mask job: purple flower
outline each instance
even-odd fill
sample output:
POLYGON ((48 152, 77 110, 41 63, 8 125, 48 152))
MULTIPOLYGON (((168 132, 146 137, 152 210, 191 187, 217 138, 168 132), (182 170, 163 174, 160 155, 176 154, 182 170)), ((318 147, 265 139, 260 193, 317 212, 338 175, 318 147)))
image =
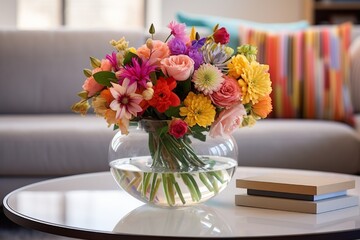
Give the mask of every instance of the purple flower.
POLYGON ((116 71, 120 70, 119 65, 118 67, 116 52, 112 52, 112 55, 107 54, 106 57, 106 59, 108 59, 112 65, 112 66, 115 70, 116 71))
POLYGON ((175 55, 186 54, 187 50, 187 48, 184 42, 177 38, 174 38, 168 42, 168 46, 170 50, 172 55, 175 55))
POLYGON ((193 58, 194 64, 194 70, 198 69, 202 63, 204 63, 203 55, 202 54, 199 50, 195 48, 191 48, 188 53, 188 55, 192 60, 193 58))
POLYGON ((202 38, 198 40, 194 40, 193 39, 191 48, 195 48, 198 49, 202 47, 205 43, 206 42, 206 38, 202 38))
POLYGON ((152 65, 150 65, 148 61, 141 61, 133 56, 132 60, 132 64, 127 64, 129 65, 124 66, 124 68, 120 70, 120 75, 119 73, 120 80, 120 84, 125 78, 129 79, 130 83, 129 85, 130 85, 135 82, 141 86, 145 88, 147 87, 146 84, 150 79, 150 73, 154 71, 155 71, 156 66, 152 65))

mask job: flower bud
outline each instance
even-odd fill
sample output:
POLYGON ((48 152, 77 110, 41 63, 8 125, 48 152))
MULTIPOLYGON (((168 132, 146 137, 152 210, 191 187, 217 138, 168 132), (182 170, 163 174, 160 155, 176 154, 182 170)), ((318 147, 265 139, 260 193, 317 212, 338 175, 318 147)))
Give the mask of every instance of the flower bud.
POLYGON ((191 29, 190 36, 190 41, 196 40, 196 31, 194 25, 191 29))
POLYGON ((143 98, 148 101, 148 100, 152 99, 154 92, 155 91, 151 88, 149 88, 145 89, 142 93, 143 98))
POLYGON ((153 24, 154 23, 152 23, 149 29, 149 33, 152 35, 155 34, 155 28, 153 24))
POLYGON ((256 61, 257 49, 257 48, 258 47, 254 46, 248 44, 247 44, 240 46, 237 48, 237 52, 240 54, 243 54, 250 62, 252 61, 256 61))
POLYGON ((146 45, 148 49, 152 50, 153 48, 153 42, 151 38, 148 38, 146 42, 146 45))
POLYGON ((227 47, 224 49, 226 54, 229 56, 230 56, 234 53, 234 49, 230 47, 227 47))
POLYGON ((98 59, 94 57, 90 57, 91 66, 94 68, 97 68, 101 66, 101 61, 98 59))
POLYGON ((78 113, 82 114, 80 115, 85 115, 90 107, 89 103, 87 102, 89 101, 85 101, 83 100, 77 103, 73 104, 71 108, 73 112, 78 113))
POLYGON ((83 72, 84 74, 87 78, 92 76, 92 71, 89 69, 84 69, 83 72))
POLYGON ((80 98, 87 100, 85 99, 88 99, 88 92, 86 91, 82 91, 77 94, 80 98))
POLYGON ((153 83, 151 82, 147 82, 146 84, 146 88, 152 88, 153 87, 153 83))

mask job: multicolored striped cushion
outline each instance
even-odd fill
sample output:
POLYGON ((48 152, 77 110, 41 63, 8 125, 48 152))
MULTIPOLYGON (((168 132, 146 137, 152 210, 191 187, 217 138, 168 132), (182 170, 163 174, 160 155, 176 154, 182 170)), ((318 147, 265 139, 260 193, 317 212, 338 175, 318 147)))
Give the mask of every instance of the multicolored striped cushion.
POLYGON ((258 47, 258 61, 269 64, 273 90, 272 95, 274 109, 271 117, 280 118, 295 118, 318 119, 341 121, 353 125, 354 121, 353 109, 350 98, 349 83, 350 85, 350 64, 349 49, 351 38, 351 31, 352 25, 349 23, 339 25, 311 27, 305 30, 289 32, 277 32, 261 31, 249 28, 244 26, 240 27, 240 38, 243 44, 248 43, 258 47))

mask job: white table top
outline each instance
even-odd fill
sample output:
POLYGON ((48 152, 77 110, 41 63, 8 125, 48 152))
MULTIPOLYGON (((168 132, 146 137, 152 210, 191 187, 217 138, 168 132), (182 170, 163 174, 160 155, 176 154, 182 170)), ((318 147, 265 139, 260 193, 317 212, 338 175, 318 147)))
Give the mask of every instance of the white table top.
POLYGON ((3 201, 5 214, 12 220, 21 225, 43 231, 66 236, 90 239, 133 239, 148 238, 155 239, 161 236, 173 237, 178 239, 186 237, 231 238, 244 238, 248 237, 261 238, 291 237, 309 239, 319 239, 319 237, 339 236, 343 239, 352 239, 360 238, 360 214, 359 207, 353 207, 320 214, 310 214, 235 206, 234 202, 235 194, 242 193, 246 190, 235 188, 235 179, 273 172, 299 173, 308 175, 329 174, 339 175, 356 180, 356 189, 349 190, 348 193, 354 195, 360 195, 360 177, 330 173, 282 169, 239 167, 230 185, 219 195, 203 204, 197 206, 174 209, 166 209, 149 206, 133 198, 118 187, 109 172, 78 175, 50 180, 26 186, 10 193, 3 201))

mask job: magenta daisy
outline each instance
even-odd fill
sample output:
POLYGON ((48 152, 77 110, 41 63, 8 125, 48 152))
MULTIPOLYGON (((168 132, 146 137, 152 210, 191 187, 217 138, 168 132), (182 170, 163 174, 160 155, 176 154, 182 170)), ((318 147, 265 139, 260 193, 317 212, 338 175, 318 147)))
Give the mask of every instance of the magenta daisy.
POLYGON ((124 79, 129 79, 131 85, 136 82, 136 83, 145 88, 146 88, 146 83, 151 80, 150 79, 150 73, 154 71, 155 71, 156 66, 152 65, 150 65, 148 61, 140 61, 139 63, 139 60, 135 58, 132 58, 132 64, 127 64, 129 65, 124 66, 124 68, 120 70, 120 74, 119 75, 121 84, 124 79))
POLYGON ((116 112, 116 119, 130 119, 134 116, 137 116, 137 113, 143 111, 139 104, 143 100, 142 95, 135 93, 137 88, 137 84, 135 83, 131 84, 129 79, 125 78, 123 81, 122 85, 112 83, 113 87, 109 89, 114 99, 110 104, 110 108, 116 112))

